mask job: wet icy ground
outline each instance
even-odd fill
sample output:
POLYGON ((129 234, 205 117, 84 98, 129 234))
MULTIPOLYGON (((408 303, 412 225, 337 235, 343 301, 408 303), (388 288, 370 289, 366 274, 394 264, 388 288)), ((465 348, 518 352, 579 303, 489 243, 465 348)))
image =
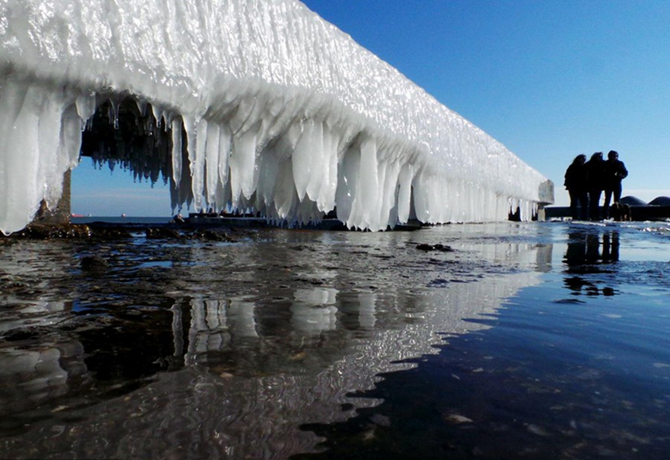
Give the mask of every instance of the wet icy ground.
POLYGON ((667 425, 670 390, 670 349, 666 333, 670 320, 670 235, 666 224, 571 225, 564 223, 447 225, 413 232, 376 233, 261 230, 231 233, 231 241, 148 239, 141 234, 118 240, 0 241, 0 457, 88 458, 287 458, 293 455, 310 458, 663 458, 670 445, 670 430, 667 425))

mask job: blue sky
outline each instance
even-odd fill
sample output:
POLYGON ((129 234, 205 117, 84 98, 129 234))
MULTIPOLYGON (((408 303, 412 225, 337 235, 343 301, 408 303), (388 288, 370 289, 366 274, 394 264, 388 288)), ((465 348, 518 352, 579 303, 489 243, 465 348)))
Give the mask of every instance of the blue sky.
POLYGON ((118 166, 112 171, 107 164, 101 167, 95 166, 90 158, 82 158, 81 162, 72 173, 71 212, 78 214, 101 216, 119 216, 123 214, 130 216, 164 217, 172 215, 170 195, 168 186, 164 185, 162 178, 154 185, 145 180, 135 180, 131 172, 122 170, 118 166))
MULTIPOLYGON (((304 0, 307 6, 394 67, 445 105, 477 125, 556 184, 556 204, 567 205, 567 195, 562 186, 565 169, 576 155, 616 149, 631 173, 624 183, 624 195, 633 195, 648 201, 659 195, 670 195, 670 12, 670 2, 650 0, 532 0, 304 0)), ((124 212, 130 215, 170 215, 170 202, 167 187, 135 184, 128 173, 117 171, 111 177, 117 188, 100 191, 111 216, 124 212), (111 207, 116 194, 122 201, 120 207, 111 207)), ((97 192, 78 186, 93 173, 85 162, 75 171, 73 185, 73 212, 103 214, 97 199, 86 205, 85 195, 97 192)), ((96 179, 109 174, 108 170, 94 171, 96 179)))

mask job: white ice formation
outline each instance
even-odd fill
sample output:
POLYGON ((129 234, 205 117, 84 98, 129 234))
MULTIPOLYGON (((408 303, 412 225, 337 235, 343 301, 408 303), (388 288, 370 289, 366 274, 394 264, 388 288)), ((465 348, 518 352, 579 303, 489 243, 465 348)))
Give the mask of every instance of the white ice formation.
POLYGON ((189 172, 190 196, 177 195, 177 207, 192 198, 195 208, 254 208, 267 217, 298 221, 317 220, 335 207, 338 218, 353 228, 383 229, 414 217, 425 223, 506 220, 510 209, 520 208, 522 219, 528 219, 539 202, 553 200, 540 190, 546 179, 481 130, 442 105, 395 70, 295 0, 0 0, 0 228, 5 234, 19 230, 31 221, 43 198, 51 208, 60 199, 63 173, 77 165, 83 128, 101 104, 110 100, 115 107, 123 98, 132 98, 140 109, 152 112, 160 129, 172 128, 172 180, 178 190, 183 174, 189 172), (185 145, 186 165, 180 149, 185 145))

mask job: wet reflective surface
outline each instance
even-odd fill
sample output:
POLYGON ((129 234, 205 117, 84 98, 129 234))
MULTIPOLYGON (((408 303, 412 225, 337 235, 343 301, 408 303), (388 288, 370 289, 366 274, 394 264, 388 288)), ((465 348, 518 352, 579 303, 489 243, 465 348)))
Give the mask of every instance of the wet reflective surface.
POLYGON ((670 430, 666 426, 670 389, 670 349, 666 334, 670 321, 670 234, 665 224, 570 225, 566 223, 443 226, 414 232, 372 233, 261 230, 239 234, 232 243, 135 238, 119 241, 4 241, 0 246, 0 457, 87 458, 558 458, 662 458, 670 446, 670 430), (106 262, 95 266, 81 263, 91 258, 106 262))

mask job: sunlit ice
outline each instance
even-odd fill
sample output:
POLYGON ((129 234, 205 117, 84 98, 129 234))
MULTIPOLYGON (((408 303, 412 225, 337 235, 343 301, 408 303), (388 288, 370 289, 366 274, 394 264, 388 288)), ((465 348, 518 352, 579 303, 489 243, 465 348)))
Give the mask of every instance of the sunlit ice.
MULTIPOLYGON (((48 0, 35 4, 9 0, 0 4, 0 108, 3 116, 0 120, 0 230, 7 234, 21 229, 31 221, 43 200, 53 209, 61 196, 63 173, 78 164, 83 131, 92 129, 92 118, 104 107, 109 122, 117 129, 119 109, 130 102, 136 106, 137 122, 130 128, 136 136, 167 132, 169 161, 153 160, 140 154, 127 165, 131 169, 144 168, 152 179, 161 173, 171 184, 172 208, 254 209, 266 218, 296 222, 317 221, 331 211, 350 228, 382 230, 413 219, 426 223, 496 221, 507 219, 509 212, 519 210, 522 221, 531 219, 539 204, 554 201, 547 179, 477 127, 444 106, 405 77, 297 1, 236 0, 232 1, 76 1, 48 0)), ((115 160, 100 153, 99 160, 115 160)))

